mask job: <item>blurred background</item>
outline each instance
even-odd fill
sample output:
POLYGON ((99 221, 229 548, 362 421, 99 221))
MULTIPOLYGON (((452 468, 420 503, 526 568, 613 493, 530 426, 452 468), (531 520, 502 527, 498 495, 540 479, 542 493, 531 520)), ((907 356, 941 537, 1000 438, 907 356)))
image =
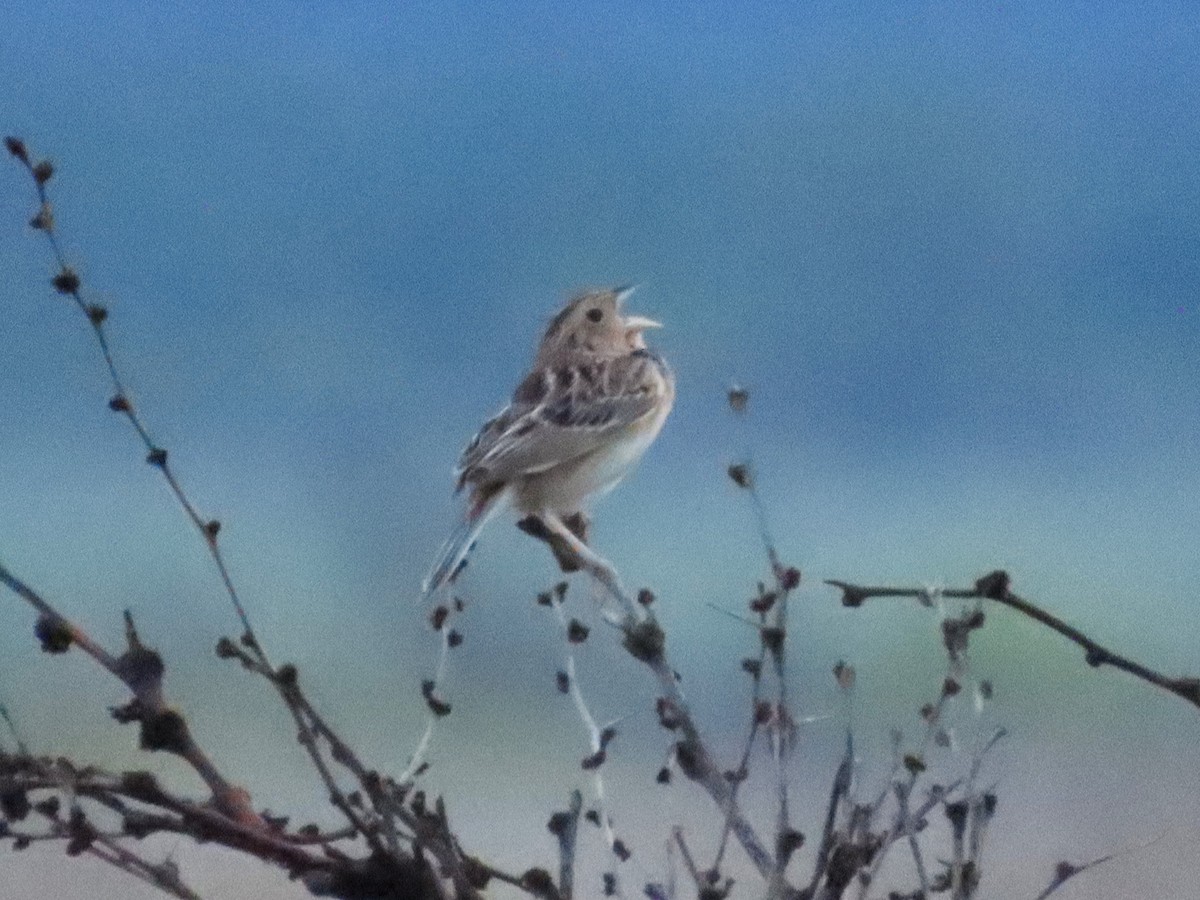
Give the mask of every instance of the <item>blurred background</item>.
MULTIPOLYGON (((634 586, 653 586, 683 682, 705 730, 732 766, 749 709, 740 658, 755 651, 755 633, 709 607, 740 610, 766 572, 749 506, 723 473, 730 460, 751 456, 782 555, 806 574, 793 619, 793 695, 805 725, 795 765, 798 826, 816 834, 846 718, 829 670, 839 658, 855 663, 864 795, 878 788, 892 727, 913 737, 944 673, 936 613, 902 601, 844 611, 822 578, 905 585, 964 585, 996 566, 1009 569, 1016 589, 1101 641, 1172 674, 1200 674, 1196 536, 1200 521, 1200 263, 1200 11, 1188 3, 553 4, 210 2, 196 7, 51 1, 0 10, 0 125, 58 163, 52 189, 62 239, 90 299, 110 307, 111 334, 134 399, 204 515, 218 518, 233 575, 274 659, 296 661, 314 698, 374 766, 402 770, 425 722, 418 688, 437 651, 417 597, 419 581, 456 514, 449 471, 464 441, 508 397, 548 316, 577 288, 639 281, 631 307, 668 325, 652 337, 678 371, 677 410, 636 475, 597 507, 594 541, 634 586), (751 389, 750 416, 736 421, 723 396, 733 381, 751 389)), ((51 287, 48 248, 24 225, 35 209, 26 175, 11 161, 0 167, 0 395, 0 559, 102 639, 116 644, 125 607, 169 662, 168 688, 205 746, 272 811, 335 822, 273 693, 211 651, 237 624, 204 551, 125 423, 105 408, 110 391, 86 323, 51 287)), ((973 671, 996 685, 984 724, 957 710, 964 743, 999 722, 1011 731, 984 771, 999 794, 981 897, 1035 897, 1057 863, 1133 848, 1062 889, 1065 898, 1190 897, 1200 873, 1200 714, 1114 670, 1089 670, 1076 648, 1002 609, 992 609, 973 646, 973 671)), ((555 863, 545 820, 579 784, 587 736, 553 681, 563 650, 555 622, 532 598, 557 577, 546 550, 501 521, 487 530, 462 589, 470 602, 444 691, 456 710, 436 732, 429 776, 472 850, 511 870, 555 863)), ((598 718, 627 716, 607 771, 616 826, 634 850, 628 884, 663 875, 668 826, 679 823, 706 856, 718 834, 717 814, 690 784, 654 785, 668 741, 653 719, 651 682, 603 627, 580 584, 573 611, 597 626, 577 663, 598 718)), ((0 595, 0 692, 33 748, 118 768, 151 768, 191 791, 201 789, 179 765, 143 754, 105 712, 124 692, 80 657, 37 653, 26 606, 0 595)), ((40 845, 22 855, 0 850, 0 898, 158 896, 117 873, 40 845)), ((161 841, 204 897, 299 898, 304 892, 259 864, 161 841)), ((589 835, 581 878, 598 885, 599 840, 589 835)))

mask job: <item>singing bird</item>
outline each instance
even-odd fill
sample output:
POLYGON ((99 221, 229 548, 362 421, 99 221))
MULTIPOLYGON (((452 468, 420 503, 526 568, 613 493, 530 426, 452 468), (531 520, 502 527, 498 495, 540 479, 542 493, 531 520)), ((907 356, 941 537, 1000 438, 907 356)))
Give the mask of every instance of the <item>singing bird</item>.
POLYGON ((481 427, 462 452, 455 471, 457 490, 468 492, 463 518, 444 545, 422 588, 427 596, 455 578, 481 529, 498 509, 509 504, 527 521, 533 516, 551 533, 563 534, 563 527, 582 540, 585 501, 611 489, 631 470, 659 433, 674 403, 674 376, 662 358, 646 346, 644 331, 661 325, 651 319, 622 312, 632 287, 585 292, 571 299, 546 327, 530 371, 517 387, 508 405, 481 427))

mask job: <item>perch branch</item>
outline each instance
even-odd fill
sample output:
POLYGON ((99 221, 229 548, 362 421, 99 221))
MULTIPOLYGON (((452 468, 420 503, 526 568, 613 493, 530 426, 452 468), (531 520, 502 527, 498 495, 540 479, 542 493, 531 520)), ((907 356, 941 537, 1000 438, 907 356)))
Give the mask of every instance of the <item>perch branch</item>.
POLYGON ((623 611, 624 617, 618 626, 623 634, 623 645, 628 652, 650 668, 661 690, 663 704, 670 709, 672 722, 683 735, 676 748, 676 758, 687 777, 699 783, 726 816, 735 835, 761 875, 769 880, 774 868, 774 858, 739 808, 732 788, 715 762, 696 725, 665 646, 665 634, 647 605, 640 604, 624 590, 613 566, 589 549, 556 517, 544 516, 545 525, 576 554, 582 568, 602 586, 623 611))

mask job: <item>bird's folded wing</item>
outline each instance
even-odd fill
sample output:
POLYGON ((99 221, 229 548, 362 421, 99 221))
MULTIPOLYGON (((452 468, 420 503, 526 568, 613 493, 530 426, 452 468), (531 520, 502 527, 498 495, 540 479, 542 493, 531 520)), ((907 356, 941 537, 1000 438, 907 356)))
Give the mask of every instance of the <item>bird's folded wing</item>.
POLYGON ((458 468, 459 484, 501 481, 546 470, 600 448, 653 411, 662 400, 666 388, 659 360, 649 353, 636 353, 614 359, 532 372, 515 392, 512 404, 484 425, 462 454, 458 468))

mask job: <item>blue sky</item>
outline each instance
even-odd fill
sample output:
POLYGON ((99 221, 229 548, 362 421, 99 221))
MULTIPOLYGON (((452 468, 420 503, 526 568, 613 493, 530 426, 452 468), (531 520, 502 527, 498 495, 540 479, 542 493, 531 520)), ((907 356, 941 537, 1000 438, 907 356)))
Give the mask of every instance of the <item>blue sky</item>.
MULTIPOLYGON (((856 661, 879 747, 940 672, 929 614, 897 607, 843 612, 819 579, 963 583, 996 566, 1009 567, 1020 589, 1101 638, 1175 672, 1196 672, 1195 537, 1200 526, 1200 333, 1199 14, 1186 4, 897 3, 757 4, 212 4, 181 11, 150 3, 49 3, 0 12, 0 124, 58 162, 54 195, 67 253, 112 315, 112 333, 136 399, 202 509, 222 519, 231 563, 255 618, 280 657, 293 658, 382 766, 403 758, 421 718, 415 687, 433 651, 411 598, 455 511, 448 472, 461 445, 519 379, 543 321, 578 287, 640 281, 635 307, 668 325, 654 337, 679 374, 678 408, 635 478, 598 507, 596 541, 633 583, 654 585, 701 709, 718 739, 737 734, 742 699, 721 686, 751 642, 705 602, 736 608, 761 572, 749 514, 721 473, 750 447, 783 553, 806 570, 796 676, 815 714, 834 704, 825 673, 836 658, 856 661), (722 392, 734 379, 751 386, 753 415, 742 424, 728 417, 722 392)), ((0 277, 5 297, 0 379, 0 559, 114 640, 127 605, 173 661, 175 692, 277 806, 297 802, 300 759, 265 766, 248 747, 288 732, 240 675, 212 661, 208 648, 235 625, 195 540, 105 401, 103 375, 83 323, 47 288, 47 252, 21 225, 31 213, 27 186, 14 166, 0 173, 0 277)), ((999 771, 1016 812, 997 838, 996 865, 1028 894, 1060 856, 1099 854, 1171 827, 1170 837, 1089 884, 1086 896, 1118 897, 1197 845, 1200 825, 1184 800, 1196 786, 1198 724, 1183 705, 1086 667, 1070 648, 997 612, 978 652, 1015 736, 999 771), (1120 802, 1129 818, 1097 832, 1095 817, 1120 802), (1112 765, 1130 773, 1116 785, 1093 774, 1112 765)), ((573 782, 574 747, 549 756, 562 775, 540 796, 511 764, 529 737, 512 725, 544 706, 559 645, 527 600, 555 576, 541 550, 506 524, 492 527, 475 559, 468 641, 452 687, 466 722, 446 729, 443 788, 504 809, 528 801, 530 834, 573 782), (495 745, 510 755, 478 763, 478 748, 495 745)), ((37 657, 17 609, 0 642, 0 690, 38 741, 128 763, 127 736, 103 725, 103 706, 120 696, 85 679, 86 667, 37 657)), ((600 701, 620 715, 647 689, 614 648, 590 647, 600 701)), ((635 721, 629 771, 661 749, 651 723, 635 721)), ((543 724, 578 739, 568 709, 543 724)), ((814 757, 836 735, 814 729, 814 757)), ((224 897, 219 868, 205 885, 224 897)))

